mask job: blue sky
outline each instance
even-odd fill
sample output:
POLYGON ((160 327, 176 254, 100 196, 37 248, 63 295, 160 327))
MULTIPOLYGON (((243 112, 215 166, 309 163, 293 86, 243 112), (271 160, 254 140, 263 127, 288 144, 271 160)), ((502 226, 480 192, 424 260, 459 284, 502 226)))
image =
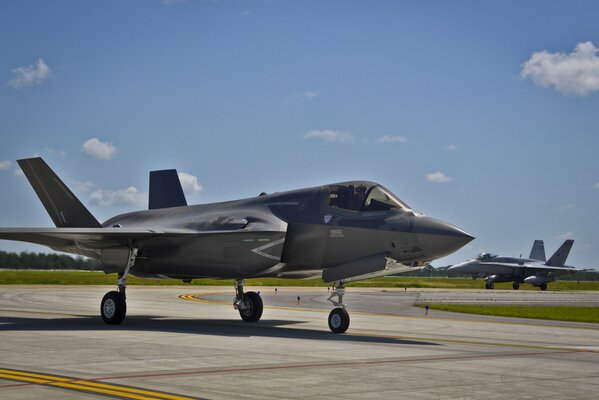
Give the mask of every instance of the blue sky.
MULTIPOLYGON (((146 207, 148 170, 174 167, 184 173, 189 203, 213 202, 347 180, 368 179, 385 185, 416 210, 455 223, 477 237, 468 247, 434 264, 439 265, 461 261, 484 250, 509 255, 528 254, 534 239, 544 239, 549 254, 567 237, 576 240, 568 263, 599 268, 599 23, 598 1, 465 2, 241 1, 154 1, 99 2, 59 1, 6 1, 0 3, 0 181, 0 227, 53 226, 27 181, 17 173, 14 160, 41 154, 98 219, 146 207)), ((0 249, 47 251, 43 248, 2 241, 0 249)))

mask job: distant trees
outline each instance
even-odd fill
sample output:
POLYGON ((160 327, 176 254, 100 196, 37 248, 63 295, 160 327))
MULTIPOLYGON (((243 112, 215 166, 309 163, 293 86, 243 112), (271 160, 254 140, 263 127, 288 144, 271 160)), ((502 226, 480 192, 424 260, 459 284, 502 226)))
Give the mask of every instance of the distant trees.
POLYGON ((83 270, 94 270, 99 269, 100 262, 83 257, 74 257, 64 254, 53 254, 26 252, 17 253, 0 251, 0 269, 60 269, 83 270))

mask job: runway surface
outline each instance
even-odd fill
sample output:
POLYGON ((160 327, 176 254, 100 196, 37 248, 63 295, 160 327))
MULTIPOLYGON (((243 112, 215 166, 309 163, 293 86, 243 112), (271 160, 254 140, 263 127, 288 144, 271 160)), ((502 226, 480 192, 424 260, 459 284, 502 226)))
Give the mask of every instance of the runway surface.
POLYGON ((259 323, 243 323, 232 308, 233 288, 195 287, 148 287, 132 286, 128 288, 128 315, 123 325, 115 327, 105 326, 98 314, 100 298, 113 287, 90 286, 0 286, 0 399, 78 398, 200 398, 219 399, 242 398, 280 399, 381 398, 451 399, 500 398, 595 399, 599 388, 599 325, 475 316, 431 311, 427 317, 422 309, 412 307, 415 301, 431 302, 439 299, 469 302, 509 302, 512 294, 523 302, 597 305, 598 295, 592 292, 487 292, 482 291, 349 289, 346 298, 352 322, 346 335, 336 335, 328 332, 327 317, 329 310, 326 288, 280 288, 275 296, 273 288, 260 288, 266 307, 259 323))

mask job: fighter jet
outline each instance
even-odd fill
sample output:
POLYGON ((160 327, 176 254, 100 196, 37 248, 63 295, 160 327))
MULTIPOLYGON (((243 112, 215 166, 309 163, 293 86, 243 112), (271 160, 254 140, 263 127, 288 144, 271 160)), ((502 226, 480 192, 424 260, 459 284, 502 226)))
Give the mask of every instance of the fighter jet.
POLYGON ((329 299, 334 307, 327 321, 332 332, 341 333, 347 331, 350 321, 343 299, 347 282, 418 270, 428 261, 450 254, 471 241, 473 237, 460 228, 417 212, 380 184, 364 181, 346 182, 271 194, 221 203, 188 206, 176 170, 150 171, 149 209, 115 216, 101 224, 94 217, 41 158, 31 158, 17 161, 57 228, 0 228, 0 239, 23 241, 43 245, 55 250, 88 257, 101 261, 104 273, 117 273, 117 290, 108 292, 101 301, 101 315, 106 324, 120 324, 126 316, 126 288, 128 275, 179 279, 187 282, 197 278, 226 278, 235 280, 235 297, 233 305, 244 321, 255 322, 262 317, 263 303, 258 293, 244 290, 244 279, 258 277, 309 278, 318 276, 335 287, 329 299))
POLYGON ((514 290, 518 290, 522 282, 538 287, 543 291, 547 289, 547 284, 555 281, 558 276, 587 270, 564 265, 575 240, 566 240, 547 262, 545 256, 544 244, 542 240, 535 240, 529 258, 503 257, 488 253, 481 253, 477 258, 454 265, 447 269, 448 273, 467 274, 475 277, 484 277, 486 289, 494 289, 494 282, 513 282, 512 286, 514 290))

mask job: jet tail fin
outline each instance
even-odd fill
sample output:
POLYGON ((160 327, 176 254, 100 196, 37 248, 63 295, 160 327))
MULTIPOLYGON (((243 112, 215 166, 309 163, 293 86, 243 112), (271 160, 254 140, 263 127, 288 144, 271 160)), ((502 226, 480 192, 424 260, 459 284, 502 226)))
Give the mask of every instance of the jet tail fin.
POLYGON ((560 247, 551 257, 547 262, 546 265, 551 266, 555 266, 559 267, 564 266, 567 258, 574 242, 574 240, 566 240, 560 247))
POLYGON ((150 171, 149 201, 149 209, 156 209, 183 206, 187 206, 187 202, 184 194, 181 185, 177 172, 174 168, 169 170, 150 171))
POLYGON ((95 218, 45 162, 41 157, 17 160, 18 164, 30 183, 56 226, 57 227, 95 228, 102 226, 95 218))
POLYGON ((535 240, 532 247, 529 258, 532 259, 541 261, 545 262, 546 258, 543 240, 535 240))

